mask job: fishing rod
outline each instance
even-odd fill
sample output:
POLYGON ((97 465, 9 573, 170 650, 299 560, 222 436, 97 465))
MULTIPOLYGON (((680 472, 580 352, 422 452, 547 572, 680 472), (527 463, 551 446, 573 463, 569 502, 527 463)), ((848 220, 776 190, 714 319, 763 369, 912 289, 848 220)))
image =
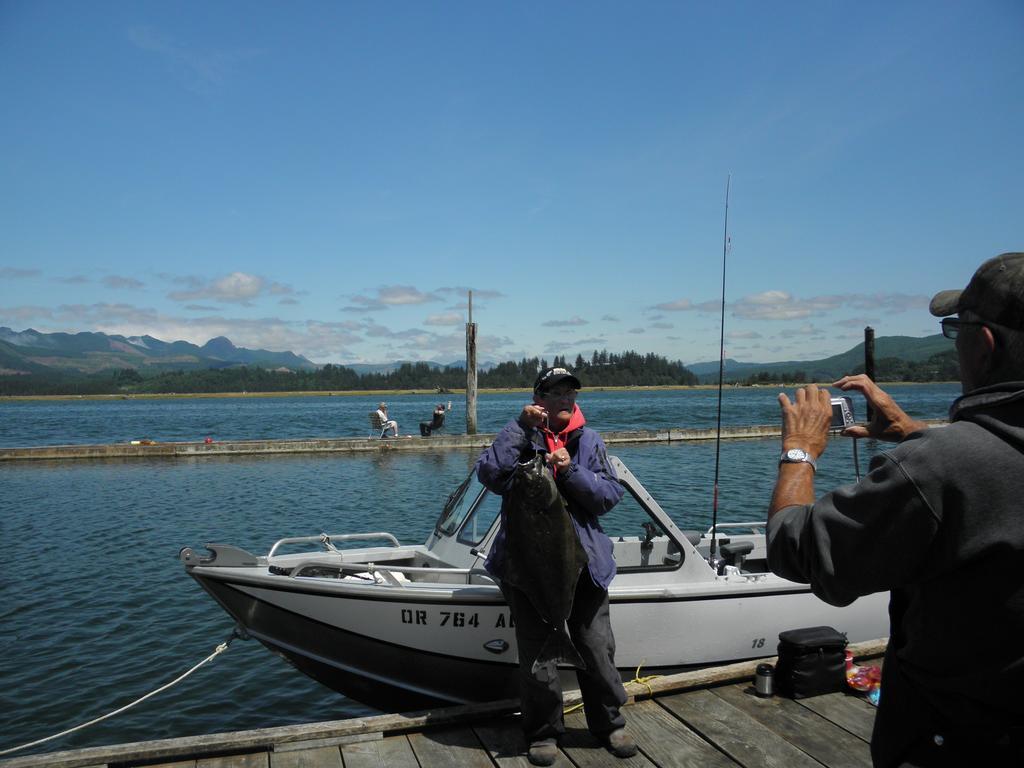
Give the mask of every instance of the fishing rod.
POLYGON ((723 240, 721 313, 720 320, 720 359, 718 385, 718 396, 715 453, 715 466, 713 496, 712 523, 712 534, 708 562, 717 572, 719 564, 716 547, 719 486, 721 427, 725 354, 724 345, 724 324, 726 293, 726 263, 729 246, 728 224, 729 196, 731 181, 731 173, 727 177, 727 184, 725 198, 725 218, 723 240))

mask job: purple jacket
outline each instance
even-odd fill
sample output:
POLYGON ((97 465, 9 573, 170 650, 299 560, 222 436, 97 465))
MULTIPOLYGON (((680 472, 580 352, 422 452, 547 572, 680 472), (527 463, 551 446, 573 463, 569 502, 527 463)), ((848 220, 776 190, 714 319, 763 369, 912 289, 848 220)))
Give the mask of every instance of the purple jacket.
MULTIPOLYGON (((607 589, 616 571, 612 543, 599 524, 598 517, 613 508, 622 498, 624 490, 608 460, 604 443, 597 432, 585 426, 570 434, 567 444, 572 458, 571 466, 556 475, 556 483, 566 502, 579 540, 588 555, 588 568, 594 583, 603 589, 607 589)), ((547 451, 542 434, 534 428, 526 429, 514 419, 502 429, 490 447, 484 450, 476 462, 475 470, 481 483, 491 491, 504 497, 516 465, 523 451, 531 447, 538 451, 547 451)), ((505 572, 506 499, 503 499, 499 531, 484 564, 487 571, 500 580, 505 572)))

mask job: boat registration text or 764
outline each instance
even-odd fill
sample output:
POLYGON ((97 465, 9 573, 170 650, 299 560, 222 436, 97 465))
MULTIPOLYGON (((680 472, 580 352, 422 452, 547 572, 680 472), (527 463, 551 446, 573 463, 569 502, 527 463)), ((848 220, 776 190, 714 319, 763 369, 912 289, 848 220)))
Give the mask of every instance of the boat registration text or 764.
MULTIPOLYGON (((477 628, 481 626, 480 615, 476 612, 401 608, 401 623, 407 625, 449 627, 454 629, 465 628, 477 628)), ((516 623, 509 612, 499 612, 494 621, 493 628, 514 628, 516 623)), ((486 622, 482 625, 486 628, 486 622)))

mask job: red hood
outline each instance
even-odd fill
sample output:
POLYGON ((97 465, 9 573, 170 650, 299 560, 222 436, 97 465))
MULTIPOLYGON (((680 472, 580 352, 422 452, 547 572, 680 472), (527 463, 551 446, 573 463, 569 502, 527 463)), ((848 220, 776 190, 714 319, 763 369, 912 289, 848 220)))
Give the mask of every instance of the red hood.
POLYGON ((584 426, 586 422, 583 414, 578 405, 574 404, 573 412, 566 427, 556 434, 547 428, 541 428, 549 452, 553 452, 559 448, 564 446, 566 441, 568 434, 584 426))

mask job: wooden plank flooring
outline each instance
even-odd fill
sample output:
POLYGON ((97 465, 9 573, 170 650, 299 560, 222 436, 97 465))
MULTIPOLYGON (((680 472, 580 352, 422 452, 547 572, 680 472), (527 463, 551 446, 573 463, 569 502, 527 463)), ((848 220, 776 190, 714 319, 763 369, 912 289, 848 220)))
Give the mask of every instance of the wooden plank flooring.
MULTIPOLYGON (((587 731, 584 715, 578 711, 566 716, 567 734, 562 738, 556 768, 817 768, 870 768, 869 743, 875 708, 858 696, 838 693, 797 701, 776 697, 765 699, 755 697, 748 682, 661 696, 633 703, 625 708, 629 728, 641 750, 637 757, 621 760, 608 753, 587 731)), ((517 719, 508 717, 464 727, 443 727, 349 743, 162 763, 159 768, 495 768, 529 768, 517 719)))
MULTIPOLYGON (((635 699, 622 710, 641 752, 628 760, 615 759, 589 732, 581 709, 568 714, 556 766, 560 768, 832 768, 870 768, 869 742, 876 709, 863 698, 851 693, 837 693, 800 700, 756 697, 751 684, 752 665, 733 665, 680 675, 688 684, 671 689, 669 678, 644 686, 629 686, 635 699)), ((502 714, 500 702, 488 705, 349 721, 353 727, 325 733, 324 728, 293 726, 277 730, 238 732, 233 754, 226 754, 223 738, 214 742, 221 753, 212 755, 199 736, 183 745, 169 740, 162 754, 193 755, 160 763, 158 768, 528 768, 518 717, 502 714)), ((106 764, 84 750, 78 760, 73 752, 0 760, 0 768, 32 768, 43 765, 98 768, 106 764)), ((125 758, 125 746, 112 748, 106 759, 123 768, 136 764, 125 758)), ((151 758, 137 764, 156 765, 151 758)))

